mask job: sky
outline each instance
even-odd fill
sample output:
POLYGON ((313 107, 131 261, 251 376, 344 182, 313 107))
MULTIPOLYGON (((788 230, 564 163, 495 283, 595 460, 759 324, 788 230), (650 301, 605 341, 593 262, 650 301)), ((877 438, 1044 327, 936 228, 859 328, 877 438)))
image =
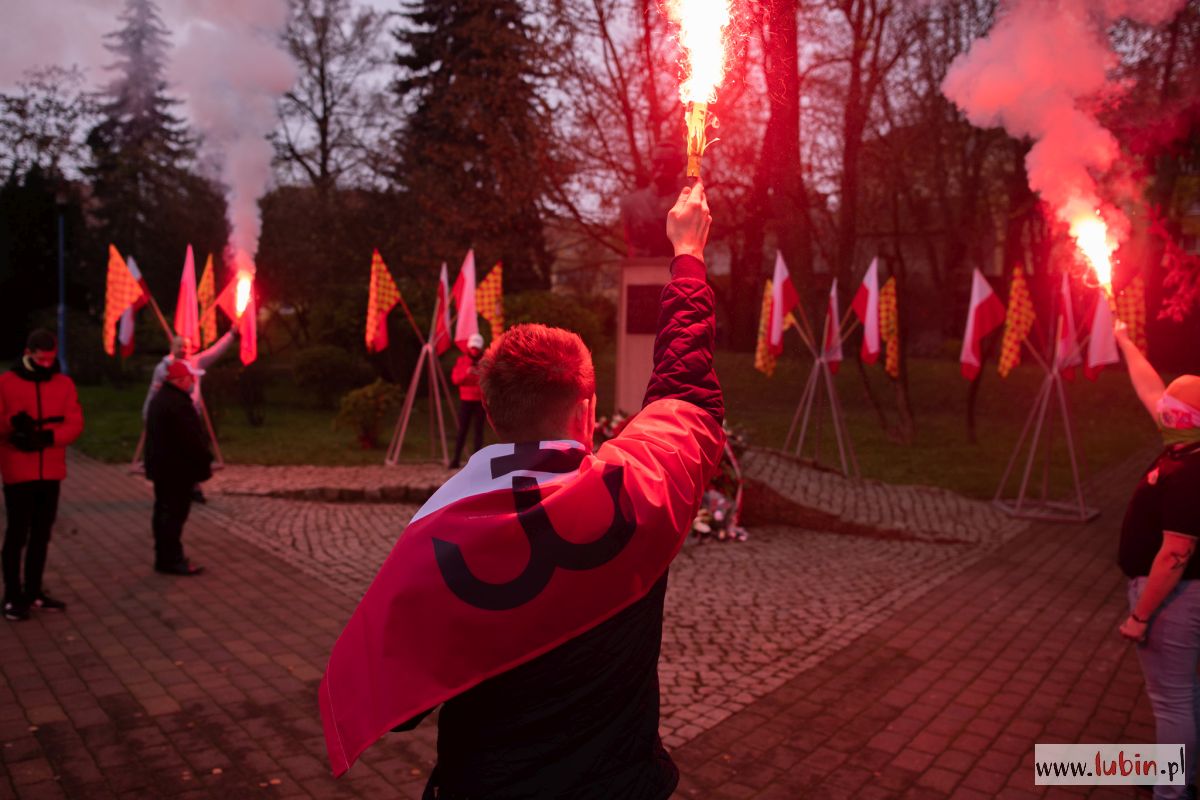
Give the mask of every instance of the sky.
MULTIPOLYGON (((90 82, 101 84, 105 79, 103 69, 112 59, 103 46, 103 35, 118 28, 117 17, 124 5, 124 0, 0 0, 0 20, 4 21, 0 35, 0 89, 11 87, 26 70, 42 66, 75 64, 87 69, 90 82)), ((164 21, 173 34, 172 45, 179 46, 191 19, 221 5, 251 7, 261 0, 157 0, 164 21)), ((359 4, 370 5, 385 10, 396 9, 397 0, 354 0, 359 4)))

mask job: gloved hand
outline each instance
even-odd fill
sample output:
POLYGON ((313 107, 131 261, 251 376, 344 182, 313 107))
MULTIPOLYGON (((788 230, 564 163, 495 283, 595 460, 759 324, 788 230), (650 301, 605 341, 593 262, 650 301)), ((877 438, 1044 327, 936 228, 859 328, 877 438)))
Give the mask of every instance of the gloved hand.
POLYGON ((26 452, 38 452, 52 445, 54 440, 53 431, 49 430, 38 430, 36 421, 26 412, 20 412, 9 419, 12 430, 9 436, 9 441, 19 450, 26 452))

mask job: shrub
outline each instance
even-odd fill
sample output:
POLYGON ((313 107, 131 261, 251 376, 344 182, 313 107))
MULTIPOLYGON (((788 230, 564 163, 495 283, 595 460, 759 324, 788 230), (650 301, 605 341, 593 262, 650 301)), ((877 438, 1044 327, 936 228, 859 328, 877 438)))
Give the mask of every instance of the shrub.
POLYGON ((538 323, 570 330, 580 335, 586 345, 594 352, 606 341, 601 316, 574 297, 545 291, 530 291, 504 298, 506 327, 522 323, 538 323))
POLYGON ((374 372, 366 362, 343 349, 332 345, 318 345, 298 352, 294 364, 295 381, 299 387, 313 396, 321 407, 332 408, 336 398, 349 390, 363 386, 374 378, 374 372))
POLYGON ((380 427, 384 420, 400 408, 404 397, 404 390, 398 385, 378 379, 375 382, 347 393, 341 400, 339 412, 334 422, 335 428, 347 428, 353 431, 364 449, 379 448, 379 435, 380 427))

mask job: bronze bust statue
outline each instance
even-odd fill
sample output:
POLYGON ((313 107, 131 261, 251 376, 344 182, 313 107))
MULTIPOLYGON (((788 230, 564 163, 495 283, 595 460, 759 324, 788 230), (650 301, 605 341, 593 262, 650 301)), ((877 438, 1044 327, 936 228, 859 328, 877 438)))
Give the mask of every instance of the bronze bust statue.
POLYGON ((649 185, 640 188, 622 198, 620 205, 622 223, 629 257, 670 257, 674 255, 673 248, 666 235, 664 219, 677 198, 682 185, 680 175, 685 162, 682 148, 662 142, 655 146, 652 156, 653 177, 649 185))

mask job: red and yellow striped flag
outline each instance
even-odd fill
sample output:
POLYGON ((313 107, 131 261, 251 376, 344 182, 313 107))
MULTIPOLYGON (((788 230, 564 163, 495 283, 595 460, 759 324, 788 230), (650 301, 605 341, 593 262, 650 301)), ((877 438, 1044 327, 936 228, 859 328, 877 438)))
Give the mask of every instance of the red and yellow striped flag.
POLYGON ((504 330, 503 294, 502 289, 502 263, 497 262, 486 278, 477 285, 475 296, 477 312, 489 322, 491 327, 491 341, 496 341, 504 330))
POLYGON ((998 372, 1001 377, 1007 377, 1011 370, 1020 363, 1022 345, 1031 330, 1036 318, 1035 311, 1022 268, 1018 265, 1013 272, 1006 316, 1006 325, 1002 341, 998 372))
POLYGON ((373 253, 370 278, 365 340, 368 352, 380 352, 388 346, 388 335, 386 323, 387 315, 400 300, 401 296, 399 290, 377 249, 373 253))
POLYGON ((769 344, 769 334, 772 300, 772 282, 769 278, 765 283, 759 322, 754 364, 755 368, 769 377, 773 376, 776 367, 777 357, 772 351, 769 344))
POLYGON ((142 286, 132 274, 125 261, 115 247, 110 244, 106 283, 105 309, 102 333, 104 351, 112 357, 116 354, 115 339, 117 331, 117 325, 123 313, 137 302, 143 293, 142 286))
POLYGON ((900 345, 897 294, 895 277, 893 276, 885 283, 880 292, 878 309, 880 336, 886 347, 885 371, 894 379, 899 377, 900 363, 900 345))
POLYGON ((1127 325, 1129 338, 1144 355, 1147 351, 1145 285, 1143 277, 1139 274, 1123 289, 1116 299, 1116 309, 1118 318, 1127 325))
POLYGON ((215 300, 215 281, 212 254, 209 254, 200 280, 197 292, 199 307, 201 311, 200 324, 201 347, 205 348, 217 340, 217 323, 214 304, 215 300))

